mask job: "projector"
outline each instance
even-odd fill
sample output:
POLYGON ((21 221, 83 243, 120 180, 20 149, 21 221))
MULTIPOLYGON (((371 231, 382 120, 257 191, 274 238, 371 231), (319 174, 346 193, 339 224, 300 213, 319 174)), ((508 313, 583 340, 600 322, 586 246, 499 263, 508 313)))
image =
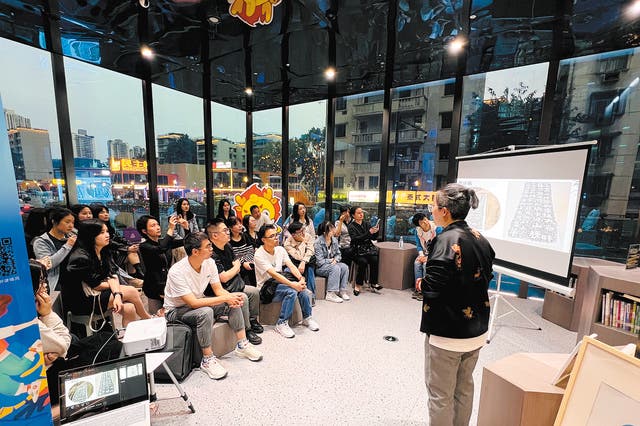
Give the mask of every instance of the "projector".
POLYGON ((122 342, 125 355, 132 355, 156 350, 164 348, 166 343, 167 325, 164 317, 158 317, 145 320, 132 321, 127 326, 122 342))

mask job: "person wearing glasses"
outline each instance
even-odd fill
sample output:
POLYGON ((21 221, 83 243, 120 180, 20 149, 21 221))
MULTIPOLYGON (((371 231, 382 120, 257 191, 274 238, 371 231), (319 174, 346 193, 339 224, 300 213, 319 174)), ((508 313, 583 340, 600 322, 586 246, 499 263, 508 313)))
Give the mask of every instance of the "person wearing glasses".
POLYGON ((248 359, 255 362, 262 360, 263 356, 246 338, 244 317, 242 307, 248 303, 247 296, 240 292, 230 293, 222 287, 215 262, 212 258, 213 246, 206 234, 201 232, 189 233, 184 240, 184 246, 187 256, 176 263, 169 270, 165 289, 164 308, 167 321, 181 321, 195 328, 198 341, 202 351, 201 369, 212 379, 218 380, 226 377, 227 372, 214 355, 212 349, 212 328, 216 319, 224 315, 228 315, 228 325, 234 331, 238 341, 234 352, 239 357, 248 359), (210 286, 213 291, 213 297, 205 296, 205 290, 210 286))
POLYGON ((256 252, 254 257, 258 289, 266 285, 275 286, 275 293, 272 302, 282 301, 282 305, 279 317, 274 330, 286 338, 292 338, 296 336, 289 326, 288 322, 293 312, 296 297, 299 301, 303 316, 302 324, 306 326, 313 331, 319 331, 319 325, 312 317, 311 295, 307 289, 306 282, 303 275, 291 261, 285 249, 278 245, 278 234, 274 225, 264 225, 257 234, 262 245, 256 252), (284 268, 289 268, 286 272, 284 268))
MULTIPOLYGON (((412 222, 416 229, 415 238, 418 255, 414 261, 414 268, 415 288, 411 298, 422 301, 422 294, 418 289, 421 281, 424 275, 424 266, 428 258, 428 246, 430 242, 436 235, 436 225, 423 213, 417 213, 412 217, 412 222)), ((431 212, 431 205, 429 205, 430 209, 431 212)))
POLYGON ((420 331, 426 333, 425 344, 425 381, 429 396, 429 418, 432 425, 468 425, 472 411, 474 387, 472 374, 478 359, 480 350, 486 342, 490 311, 488 288, 492 275, 492 266, 495 254, 489 242, 477 231, 469 227, 465 220, 470 208, 477 208, 479 201, 474 190, 458 184, 449 184, 436 193, 433 217, 436 225, 443 227, 443 231, 435 237, 431 245, 423 279, 420 284, 423 297, 422 317, 420 331))
POLYGON ((305 277, 307 288, 313 293, 312 306, 315 305, 316 292, 314 267, 315 261, 315 251, 314 246, 315 238, 307 233, 302 223, 298 222, 294 222, 289 225, 288 230, 290 235, 284 240, 284 247, 288 254, 292 262, 305 277))
MULTIPOLYGON (((233 249, 230 244, 230 231, 222 218, 216 218, 208 222, 206 230, 210 240, 213 245, 213 251, 212 256, 215 261, 221 283, 224 289, 230 292, 242 292, 246 294, 248 300, 248 304, 243 306, 243 311, 246 335, 247 339, 254 345, 258 345, 262 343, 262 339, 256 333, 263 333, 263 328, 258 321, 260 297, 257 287, 247 285, 241 275, 242 265, 241 261, 236 259, 233 249)), ((209 287, 204 295, 209 295, 209 287)), ((237 218, 235 216, 230 219, 235 221, 237 218)))

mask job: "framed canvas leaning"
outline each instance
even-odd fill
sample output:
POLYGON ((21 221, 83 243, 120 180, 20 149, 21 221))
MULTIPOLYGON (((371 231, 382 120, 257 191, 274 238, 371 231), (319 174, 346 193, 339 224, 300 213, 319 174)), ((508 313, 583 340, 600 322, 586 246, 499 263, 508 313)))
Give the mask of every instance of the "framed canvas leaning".
POLYGON ((571 376, 554 424, 556 426, 583 425, 590 426, 611 424, 628 425, 640 424, 640 360, 625 354, 600 341, 585 336, 582 342, 571 376))

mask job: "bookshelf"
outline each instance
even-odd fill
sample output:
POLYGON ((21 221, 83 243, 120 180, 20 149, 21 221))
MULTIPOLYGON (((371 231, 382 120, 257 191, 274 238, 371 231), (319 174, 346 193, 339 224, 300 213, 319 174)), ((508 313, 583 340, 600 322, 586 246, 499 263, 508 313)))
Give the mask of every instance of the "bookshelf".
MULTIPOLYGON (((611 313, 614 308, 613 300, 619 300, 629 302, 633 307, 633 300, 624 298, 625 294, 640 299, 640 269, 625 270, 622 264, 614 266, 592 265, 590 269, 588 289, 589 293, 585 300, 589 302, 584 304, 577 337, 580 341, 585 334, 598 333, 598 340, 614 346, 638 342, 638 329, 633 332, 616 326, 615 319, 618 313, 611 313), (611 302, 605 306, 610 307, 610 314, 603 324, 603 295, 611 302)), ((619 310, 617 303, 614 309, 619 310)), ((640 307, 640 302, 635 304, 640 307)))

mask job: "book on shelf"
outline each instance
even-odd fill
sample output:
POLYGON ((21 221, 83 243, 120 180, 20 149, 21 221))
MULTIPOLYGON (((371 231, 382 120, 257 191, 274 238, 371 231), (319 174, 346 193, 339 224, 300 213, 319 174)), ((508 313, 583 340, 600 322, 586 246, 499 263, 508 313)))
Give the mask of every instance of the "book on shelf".
POLYGON ((640 334, 640 298, 635 296, 610 291, 602 292, 601 311, 601 320, 602 325, 619 329, 635 334, 640 334))

